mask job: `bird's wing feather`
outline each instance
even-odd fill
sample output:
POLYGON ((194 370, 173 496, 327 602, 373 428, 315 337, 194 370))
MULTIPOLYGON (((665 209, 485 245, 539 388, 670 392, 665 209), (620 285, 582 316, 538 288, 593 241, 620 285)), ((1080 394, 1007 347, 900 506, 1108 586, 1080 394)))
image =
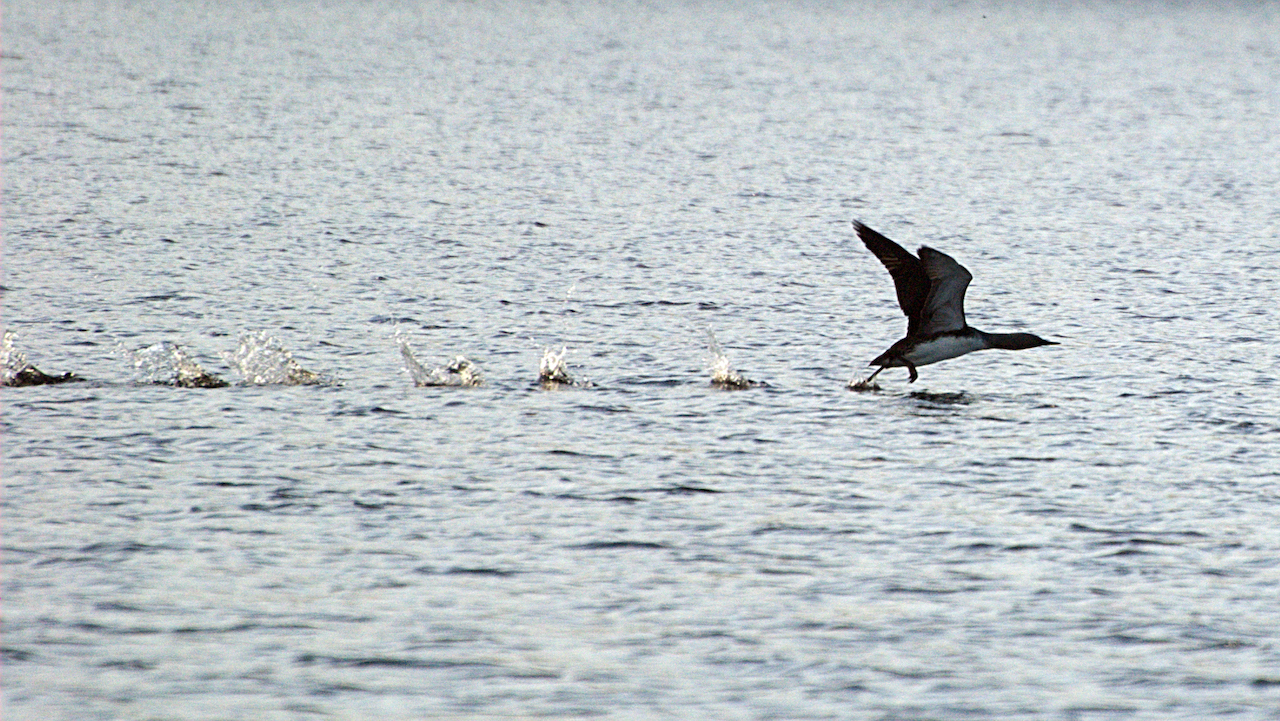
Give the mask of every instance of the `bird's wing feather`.
POLYGON ((966 327, 964 312, 964 295, 972 277, 968 271, 950 256, 928 247, 921 247, 919 252, 921 264, 930 281, 930 292, 924 301, 921 316, 920 335, 928 335, 944 331, 960 330, 966 327))
POLYGON ((908 335, 915 335, 922 323, 921 316, 925 306, 930 287, 930 279, 921 260, 894 242, 858 221, 854 221, 854 226, 859 236, 869 250, 882 262, 893 278, 899 304, 903 312, 908 318, 908 335))

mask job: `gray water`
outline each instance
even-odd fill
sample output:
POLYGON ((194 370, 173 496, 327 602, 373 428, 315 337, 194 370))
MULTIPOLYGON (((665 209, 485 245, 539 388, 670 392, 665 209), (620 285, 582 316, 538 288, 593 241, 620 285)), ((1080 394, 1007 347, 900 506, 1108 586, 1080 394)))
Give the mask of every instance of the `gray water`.
POLYGON ((624 719, 1280 719, 1280 149, 1280 9, 1265 3, 951 3, 89 2, 5 2, 3 17, 3 324, 30 361, 47 373, 75 372, 85 383, 3 389, 3 711, 6 719, 290 719, 602 717, 624 719), (1062 344, 1014 353, 994 351, 879 377, 880 392, 852 393, 845 385, 906 330, 887 273, 851 232, 854 217, 911 248, 929 243, 971 269, 968 321, 985 331, 1032 331, 1062 344), (228 362, 243 337, 269 338, 325 383, 247 383, 228 362), (231 387, 193 390, 144 382, 130 352, 171 343, 231 387), (428 369, 465 355, 483 374, 480 387, 415 387, 397 339, 428 369), (712 387, 708 328, 737 372, 763 386, 733 392, 712 387), (576 384, 547 391, 536 382, 545 349, 561 350, 576 384))

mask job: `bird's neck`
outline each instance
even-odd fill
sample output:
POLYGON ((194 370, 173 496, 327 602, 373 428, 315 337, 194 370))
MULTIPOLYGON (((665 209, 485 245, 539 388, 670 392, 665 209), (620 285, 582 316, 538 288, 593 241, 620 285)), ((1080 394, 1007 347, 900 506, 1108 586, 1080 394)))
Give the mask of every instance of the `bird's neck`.
POLYGON ((1032 334, 1026 333, 989 333, 981 331, 976 331, 984 341, 988 348, 1007 350, 1021 350, 1044 345, 1045 341, 1032 334))

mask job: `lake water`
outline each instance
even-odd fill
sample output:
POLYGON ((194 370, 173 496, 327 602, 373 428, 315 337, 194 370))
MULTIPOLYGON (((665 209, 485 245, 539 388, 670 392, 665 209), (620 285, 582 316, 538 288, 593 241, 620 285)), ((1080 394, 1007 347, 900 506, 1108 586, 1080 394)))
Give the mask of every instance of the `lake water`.
POLYGON ((292 719, 601 717, 624 719, 1280 719, 1280 7, 1267 3, 1063 3, 95 2, 6 2, 3 20, 3 324, 33 364, 86 382, 3 390, 3 698, 5 719, 292 719), (1062 344, 1015 353, 994 351, 878 377, 878 393, 846 389, 905 329, 888 274, 851 231, 854 217, 911 248, 929 243, 969 267, 968 321, 987 331, 1031 331, 1062 344), (480 387, 415 387, 400 342, 429 370, 464 354, 484 377, 480 387), (234 353, 247 349, 319 374, 317 384, 248 383, 234 353), (208 390, 148 384, 175 351, 232 384, 208 390), (763 386, 734 392, 710 386, 709 328, 735 370, 763 386), (577 384, 547 391, 536 382, 545 349, 560 350, 577 384))

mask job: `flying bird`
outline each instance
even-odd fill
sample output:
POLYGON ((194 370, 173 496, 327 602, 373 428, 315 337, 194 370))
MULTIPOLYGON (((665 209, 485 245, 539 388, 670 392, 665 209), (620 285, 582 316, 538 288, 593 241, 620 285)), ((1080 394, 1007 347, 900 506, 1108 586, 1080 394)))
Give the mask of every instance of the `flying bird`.
POLYGON ((899 304, 908 319, 907 335, 868 364, 880 367, 869 377, 853 387, 865 389, 884 368, 907 367, 911 383, 918 379, 917 367, 957 357, 971 352, 988 349, 1019 350, 1057 344, 1029 333, 989 333, 970 327, 964 319, 964 294, 973 276, 952 257, 923 245, 916 257, 896 243, 858 221, 854 221, 853 226, 866 246, 886 267, 893 279, 899 304))

